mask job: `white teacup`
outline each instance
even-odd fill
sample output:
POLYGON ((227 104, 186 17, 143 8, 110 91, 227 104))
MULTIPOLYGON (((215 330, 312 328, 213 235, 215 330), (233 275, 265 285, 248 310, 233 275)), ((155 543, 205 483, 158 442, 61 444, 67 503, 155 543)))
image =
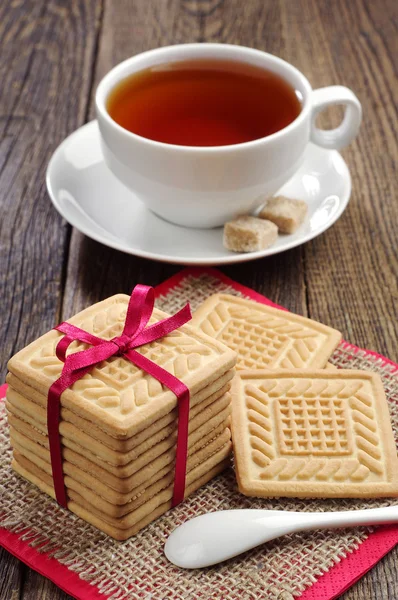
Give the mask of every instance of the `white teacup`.
POLYGON ((210 44, 188 44, 164 47, 139 54, 114 67, 101 81, 96 92, 96 109, 102 141, 102 149, 106 163, 117 178, 122 182, 152 211, 167 220, 182 226, 205 228, 219 226, 239 214, 250 213, 263 202, 265 197, 275 194, 290 178, 301 164, 307 144, 311 141, 324 148, 339 149, 349 144, 356 137, 361 121, 361 104, 351 90, 340 85, 313 90, 303 74, 284 60, 258 50, 232 45, 210 44), (112 119, 107 111, 106 104, 109 93, 121 81, 133 73, 159 64, 194 59, 223 59, 246 63, 275 72, 285 79, 302 97, 302 110, 296 119, 282 130, 261 139, 235 145, 214 147, 197 147, 173 145, 146 139, 123 128, 112 119), (314 125, 318 113, 329 105, 345 105, 345 116, 340 126, 332 130, 321 130, 314 125))

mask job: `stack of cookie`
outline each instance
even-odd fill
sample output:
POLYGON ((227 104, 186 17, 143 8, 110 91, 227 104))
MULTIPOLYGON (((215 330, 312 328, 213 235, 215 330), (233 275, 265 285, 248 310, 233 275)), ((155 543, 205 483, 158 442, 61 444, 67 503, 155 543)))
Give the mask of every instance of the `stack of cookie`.
MULTIPOLYGON (((99 364, 62 394, 60 431, 62 443, 64 481, 71 511, 116 539, 125 540, 172 506, 178 416, 176 396, 151 376, 143 372, 123 357, 115 356, 99 364)), ((163 338, 141 347, 137 350, 185 383, 191 393, 186 484, 185 496, 189 495, 226 467, 231 449, 229 389, 236 357, 235 352, 189 325, 184 326, 163 338)), ((47 396, 50 385, 61 375, 62 365, 54 352, 62 334, 53 330, 23 349, 9 361, 7 404, 12 445, 14 452, 13 469, 54 498, 47 426, 47 396)), ((116 295, 87 309, 72 318, 69 322, 103 339, 110 339, 122 333, 129 296, 116 295)), ((165 314, 155 309, 151 322, 166 318, 165 314)), ((82 343, 72 342, 69 352, 85 349, 82 343)))
POLYGON ((336 369, 328 361, 341 339, 340 332, 315 321, 250 300, 217 293, 204 302, 194 315, 194 322, 200 330, 225 343, 238 353, 237 373, 232 386, 232 430, 237 480, 240 491, 249 496, 272 497, 278 496, 309 497, 373 497, 398 495, 398 462, 387 402, 380 377, 374 373, 336 369))

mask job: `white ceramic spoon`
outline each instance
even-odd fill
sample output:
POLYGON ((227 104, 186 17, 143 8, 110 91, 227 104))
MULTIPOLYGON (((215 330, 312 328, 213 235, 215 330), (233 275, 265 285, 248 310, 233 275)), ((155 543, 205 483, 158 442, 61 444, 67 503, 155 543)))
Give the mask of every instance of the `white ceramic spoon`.
POLYGON ((373 509, 336 512, 296 512, 248 509, 219 511, 200 516, 186 522, 171 533, 165 545, 165 554, 169 561, 180 567, 188 569, 207 567, 231 558, 263 543, 289 533, 315 529, 324 529, 393 523, 398 521, 398 505, 373 509))

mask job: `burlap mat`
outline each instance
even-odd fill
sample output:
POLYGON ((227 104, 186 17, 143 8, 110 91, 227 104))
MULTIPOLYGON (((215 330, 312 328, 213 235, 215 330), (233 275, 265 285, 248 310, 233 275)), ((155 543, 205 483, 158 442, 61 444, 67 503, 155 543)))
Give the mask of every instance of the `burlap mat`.
MULTIPOLYGON (((321 531, 287 536, 258 548, 220 566, 199 571, 184 571, 170 565, 164 557, 163 548, 167 536, 175 527, 193 516, 220 509, 249 508, 261 508, 309 511, 344 510, 392 505, 394 500, 371 501, 343 500, 250 499, 238 494, 232 469, 212 481, 175 509, 170 511, 127 542, 116 542, 59 506, 44 494, 14 474, 10 467, 11 456, 4 404, 1 402, 0 425, 0 460, 1 526, 16 533, 31 545, 48 554, 95 586, 112 600, 216 599, 229 600, 290 600, 297 597, 321 575, 343 557, 358 547, 369 535, 370 529, 357 529, 331 532, 321 531)), ((338 367, 372 370, 381 375, 387 392, 396 439, 398 431, 398 377, 395 367, 364 351, 352 351, 343 343, 333 355, 332 362, 338 367)), ((220 291, 242 295, 231 287, 208 275, 198 277, 188 276, 180 284, 165 295, 158 298, 157 305, 168 312, 174 312, 189 300, 193 309, 212 293, 220 291)))

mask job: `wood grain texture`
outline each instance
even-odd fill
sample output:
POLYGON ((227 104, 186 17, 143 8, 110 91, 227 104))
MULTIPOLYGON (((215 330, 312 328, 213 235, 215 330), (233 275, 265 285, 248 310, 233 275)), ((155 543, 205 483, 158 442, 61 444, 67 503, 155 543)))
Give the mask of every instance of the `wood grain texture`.
MULTIPOLYGON (((397 96, 396 73, 398 52, 396 21, 394 36, 394 3, 386 3, 376 9, 372 2, 335 2, 331 11, 330 4, 314 1, 303 3, 307 9, 301 30, 304 37, 311 38, 314 49, 310 62, 298 47, 293 47, 297 65, 307 73, 314 86, 318 87, 339 82, 355 90, 363 105, 364 119, 359 137, 343 154, 351 170, 353 187, 352 199, 342 219, 324 235, 304 247, 304 265, 306 276, 309 315, 313 318, 329 322, 342 331, 345 337, 361 346, 377 350, 396 361, 398 357, 396 341, 398 333, 397 311, 396 307, 398 266, 396 241, 397 210, 396 206, 398 141, 397 134, 397 96), (312 28, 310 16, 315 19, 317 26, 312 28)), ((299 3, 295 3, 295 9, 299 11, 299 3)))
POLYGON ((20 600, 20 593, 23 583, 23 565, 14 557, 7 552, 2 548, 0 548, 0 600, 20 600))
MULTIPOLYGON (((59 318, 65 276, 64 265, 71 230, 55 212, 48 200, 45 185, 45 171, 51 154, 64 137, 84 122, 91 83, 101 5, 95 0, 69 1, 15 0, 0 2, 0 77, 0 229, 1 307, 0 330, 0 381, 4 381, 7 360, 17 350, 53 326, 59 318)), ((1 557, 0 600, 16 600, 20 598, 50 598, 57 600, 65 595, 39 575, 31 575, 41 581, 41 588, 30 590, 27 595, 23 592, 26 567, 2 550, 1 557)))
POLYGON ((0 73, 2 82, 0 90, 0 126, 2 135, 0 149, 0 188, 1 192, 0 251, 2 294, 1 308, 3 317, 0 321, 0 349, 1 381, 5 377, 6 362, 13 353, 53 326, 58 317, 64 282, 65 253, 69 242, 69 227, 54 210, 49 202, 45 186, 45 171, 51 154, 64 137, 84 122, 91 82, 92 64, 94 59, 99 5, 96 1, 56 2, 26 0, 0 3, 0 33, 2 44, 0 73))
POLYGON ((35 571, 26 567, 26 571, 24 577, 23 587, 21 592, 20 600, 73 600, 72 597, 67 594, 52 582, 35 571))
MULTIPOLYGON (((397 361, 397 241, 398 211, 396 207, 397 171, 397 9, 395 0, 334 0, 180 0, 77 0, 19 1, 0 3, 0 22, 2 87, 0 91, 0 169, 1 233, 0 260, 2 271, 2 319, 0 323, 2 369, 11 353, 50 327, 60 318, 67 318, 82 307, 119 291, 128 293, 138 281, 154 285, 178 271, 179 267, 132 257, 100 245, 66 226, 50 205, 45 191, 44 172, 50 155, 61 139, 93 115, 93 92, 98 81, 116 63, 139 52, 162 45, 198 41, 242 44, 277 54, 303 70, 315 88, 338 83, 352 87, 364 106, 364 120, 359 138, 343 153, 351 171, 354 191, 348 209, 336 225, 320 237, 302 247, 267 259, 221 269, 228 275, 294 311, 339 327, 347 339, 386 354, 397 361)), ((0 563, 9 580, 0 587, 0 598, 29 600, 70 598, 40 576, 22 567, 11 557, 0 563)), ((344 595, 343 600, 394 599, 398 568, 398 551, 392 552, 344 595)), ((321 117, 322 126, 335 126, 342 113, 336 110, 321 117)))

